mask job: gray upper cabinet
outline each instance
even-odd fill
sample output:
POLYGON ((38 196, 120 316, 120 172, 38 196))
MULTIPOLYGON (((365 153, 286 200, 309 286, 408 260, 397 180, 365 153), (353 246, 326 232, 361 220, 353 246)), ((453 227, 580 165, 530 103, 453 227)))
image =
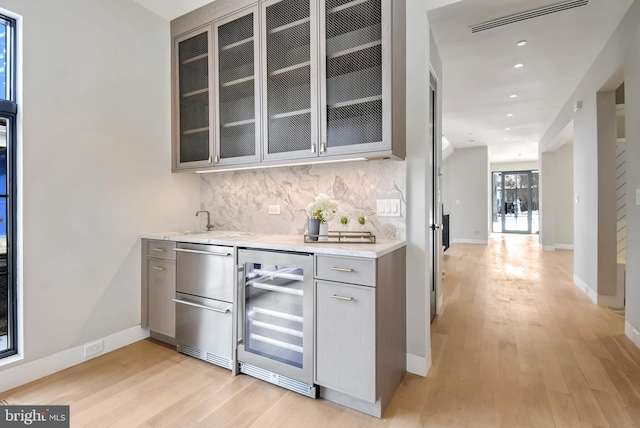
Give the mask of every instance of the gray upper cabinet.
POLYGON ((189 33, 176 39, 174 45, 174 71, 175 75, 173 93, 174 100, 173 119, 173 170, 203 167, 212 165, 213 159, 213 137, 211 125, 213 121, 211 108, 212 60, 210 53, 211 41, 211 35, 210 26, 189 33))
POLYGON ((321 109, 322 139, 320 149, 320 156, 354 153, 383 152, 392 150, 391 93, 391 36, 389 23, 392 16, 391 0, 321 0, 321 77, 321 109))
POLYGON ((216 148, 214 163, 221 165, 241 164, 260 161, 260 90, 259 43, 256 34, 258 27, 258 6, 246 10, 214 23, 215 47, 214 75, 217 92, 215 97, 217 124, 215 136, 216 148))
POLYGON ((406 88, 405 65, 406 13, 404 0, 218 0, 171 22, 174 39, 174 170, 199 170, 260 162, 271 165, 309 161, 314 159, 383 158, 403 159, 405 155, 405 135, 406 88))
POLYGON ((277 160, 316 157, 318 140, 317 77, 317 0, 273 0, 262 3, 263 35, 262 40, 263 80, 265 84, 263 96, 264 160, 277 160))

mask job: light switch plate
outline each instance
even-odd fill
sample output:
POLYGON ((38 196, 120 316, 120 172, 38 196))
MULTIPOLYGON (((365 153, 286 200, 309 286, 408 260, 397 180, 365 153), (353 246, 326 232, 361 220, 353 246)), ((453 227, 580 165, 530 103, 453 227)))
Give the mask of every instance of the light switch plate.
POLYGON ((382 217, 401 217, 400 203, 400 199, 378 199, 377 202, 377 216, 382 217))

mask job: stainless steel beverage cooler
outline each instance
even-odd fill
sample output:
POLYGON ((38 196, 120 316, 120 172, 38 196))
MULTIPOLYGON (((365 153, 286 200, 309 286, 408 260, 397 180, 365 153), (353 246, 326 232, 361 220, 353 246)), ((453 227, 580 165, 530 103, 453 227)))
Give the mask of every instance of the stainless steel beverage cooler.
POLYGON ((242 306, 239 312, 238 327, 238 358, 241 372, 311 397, 316 398, 317 394, 313 379, 313 256, 308 254, 252 250, 240 250, 238 258, 243 278, 240 284, 239 301, 242 306))

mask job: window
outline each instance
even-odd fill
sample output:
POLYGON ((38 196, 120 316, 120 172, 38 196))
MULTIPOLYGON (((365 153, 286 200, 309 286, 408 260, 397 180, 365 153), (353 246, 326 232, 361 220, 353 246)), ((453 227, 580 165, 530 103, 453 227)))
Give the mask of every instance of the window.
POLYGON ((16 121, 17 107, 15 93, 15 21, 7 17, 0 15, 0 358, 17 353, 17 318, 16 295, 16 234, 16 157, 15 153, 16 141, 16 121))

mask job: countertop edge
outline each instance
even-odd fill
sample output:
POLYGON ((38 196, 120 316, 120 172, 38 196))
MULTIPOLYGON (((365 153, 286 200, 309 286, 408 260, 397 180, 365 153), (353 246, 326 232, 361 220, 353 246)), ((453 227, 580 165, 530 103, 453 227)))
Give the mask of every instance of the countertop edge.
POLYGON ((204 232, 200 234, 187 234, 176 232, 166 232, 164 233, 153 233, 140 235, 141 239, 161 240, 202 244, 223 245, 246 248, 269 250, 302 252, 309 253, 347 256, 367 258, 379 258, 407 245, 405 240, 380 240, 374 244, 339 244, 305 243, 301 235, 290 235, 256 234, 250 237, 231 237, 227 238, 211 236, 204 232))

